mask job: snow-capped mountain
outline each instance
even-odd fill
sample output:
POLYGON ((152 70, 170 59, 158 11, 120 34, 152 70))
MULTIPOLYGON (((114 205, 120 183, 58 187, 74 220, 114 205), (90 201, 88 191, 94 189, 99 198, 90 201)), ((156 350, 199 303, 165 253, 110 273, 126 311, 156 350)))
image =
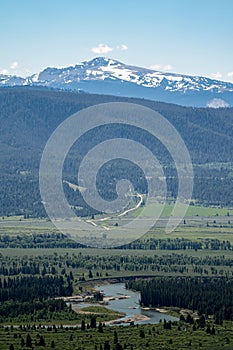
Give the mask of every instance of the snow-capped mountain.
POLYGON ((19 86, 24 85, 25 79, 20 77, 15 76, 7 75, 0 74, 0 87, 5 86, 19 86))
POLYGON ((47 68, 43 71, 26 78, 12 76, 0 75, 0 86, 42 86, 51 88, 78 91, 83 91, 89 93, 109 94, 113 95, 133 97, 139 97, 184 105, 199 106, 222 107, 233 106, 233 84, 204 77, 161 72, 145 68, 126 65, 118 61, 103 57, 97 57, 92 60, 83 62, 74 66, 63 68, 47 68))

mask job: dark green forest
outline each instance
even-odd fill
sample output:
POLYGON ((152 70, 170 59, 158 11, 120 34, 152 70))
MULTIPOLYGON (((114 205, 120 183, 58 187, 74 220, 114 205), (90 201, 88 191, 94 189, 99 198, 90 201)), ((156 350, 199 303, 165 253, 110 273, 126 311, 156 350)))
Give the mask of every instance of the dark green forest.
POLYGON ((141 292, 141 305, 158 307, 159 306, 163 306, 185 308, 198 312, 207 316, 214 315, 216 323, 222 322, 222 320, 233 320, 233 279, 226 277, 213 278, 203 277, 164 277, 148 280, 128 281, 127 287, 141 292))
MULTIPOLYGON (((69 312, 67 305, 63 300, 53 298, 60 296, 71 296, 73 291, 72 281, 69 277, 45 275, 42 272, 42 276, 22 276, 19 274, 15 277, 11 277, 0 279, 0 322, 5 322, 11 320, 18 321, 27 320, 29 321, 42 320, 58 318, 62 319, 65 314, 69 312)), ((33 271, 39 273, 39 272, 34 264, 35 270, 33 271)))
POLYGON ((13 278, 9 277, 8 279, 0 280, 0 299, 2 303, 8 300, 24 302, 26 301, 31 302, 37 299, 42 300, 51 297, 64 296, 68 296, 72 295, 73 290, 72 286, 72 282, 68 276, 67 281, 64 280, 63 276, 39 276, 41 277, 33 276, 18 276, 13 278))
MULTIPOLYGON (((48 290, 48 296, 60 295, 62 291, 68 295, 72 289, 72 282, 81 282, 88 280, 108 278, 109 279, 113 276, 154 275, 162 274, 193 275, 193 274, 207 276, 223 276, 226 274, 233 277, 232 266, 233 268, 233 260, 231 256, 225 256, 223 252, 216 256, 207 255, 199 256, 191 256, 184 253, 171 253, 165 252, 161 255, 155 253, 149 256, 145 253, 141 255, 138 250, 133 254, 130 252, 123 255, 114 253, 103 256, 84 252, 59 255, 55 253, 46 255, 14 257, 0 255, 0 274, 3 278, 1 284, 4 289, 4 296, 10 293, 7 282, 4 286, 4 278, 7 280, 21 276, 20 281, 16 279, 18 288, 22 291, 22 283, 26 281, 23 277, 33 276, 35 278, 30 280, 30 288, 36 288, 40 282, 46 287, 47 283, 52 285, 48 290)), ((43 288, 40 292, 36 290, 35 294, 39 297, 38 293, 43 293, 43 288)))
MULTIPOLYGON (((233 250, 233 244, 228 240, 205 238, 199 239, 198 241, 184 238, 154 238, 145 237, 126 245, 117 247, 117 249, 128 249, 133 250, 137 249, 144 250, 193 250, 218 250, 222 251, 233 250)), ((2 233, 0 236, 0 249, 5 248, 22 248, 26 249, 35 248, 84 248, 81 244, 67 237, 61 233, 53 232, 55 233, 46 233, 42 234, 38 233, 28 234, 8 234, 2 233)), ((231 223, 227 227, 232 228, 231 223)))
MULTIPOLYGON (((191 155, 195 173, 193 198, 199 203, 227 206, 233 205, 233 180, 231 167, 232 163, 233 129, 233 108, 217 109, 203 109, 183 107, 176 105, 137 99, 56 91, 32 88, 1 88, 0 93, 0 193, 1 200, 0 215, 13 215, 22 214, 26 216, 43 217, 45 213, 40 197, 38 182, 38 172, 41 154, 48 138, 58 125, 70 115, 86 107, 100 103, 120 101, 141 104, 157 111, 167 118, 176 128, 184 140, 191 155)), ((71 148, 64 165, 63 175, 64 179, 75 183, 79 164, 82 158, 89 149, 101 141, 115 137, 124 137, 138 140, 153 152, 164 166, 164 170, 167 180, 168 194, 169 198, 175 198, 177 191, 177 174, 171 158, 164 146, 145 132, 136 129, 118 125, 110 127, 103 127, 90 131, 71 148)), ((145 180, 134 166, 128 164, 124 172, 120 163, 110 164, 102 169, 99 192, 108 199, 115 197, 115 189, 114 184, 117 179, 124 177, 126 173, 134 185, 136 190, 145 193, 146 189, 145 180)), ((85 204, 81 195, 78 191, 74 191, 64 184, 65 193, 71 205, 77 205, 82 208, 78 211, 78 215, 89 215, 96 212, 85 204)))

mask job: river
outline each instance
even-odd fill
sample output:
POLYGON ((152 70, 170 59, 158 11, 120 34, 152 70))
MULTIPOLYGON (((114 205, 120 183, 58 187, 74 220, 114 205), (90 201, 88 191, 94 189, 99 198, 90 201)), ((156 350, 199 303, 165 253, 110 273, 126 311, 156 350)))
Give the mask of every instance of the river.
MULTIPOLYGON (((128 297, 124 299, 110 300, 106 306, 106 307, 115 311, 121 312, 125 314, 125 317, 118 319, 123 322, 118 324, 124 324, 125 320, 130 318, 144 318, 144 320, 140 320, 134 321, 134 324, 156 324, 160 322, 160 320, 173 321, 178 320, 177 318, 164 313, 161 313, 154 310, 145 310, 139 306, 139 299, 140 293, 134 291, 126 289, 124 283, 115 283, 111 284, 96 286, 95 289, 97 289, 103 293, 105 297, 118 297, 123 295, 128 297), (136 316, 139 315, 139 317, 136 316)), ((87 304, 83 304, 82 306, 87 306, 87 304)))

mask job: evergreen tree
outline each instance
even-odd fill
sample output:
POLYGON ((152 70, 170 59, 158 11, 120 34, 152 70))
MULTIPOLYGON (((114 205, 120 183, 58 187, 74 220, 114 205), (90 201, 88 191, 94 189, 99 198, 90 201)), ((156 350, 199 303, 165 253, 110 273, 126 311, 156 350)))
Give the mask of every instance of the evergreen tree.
POLYGON ((104 350, 110 350, 110 345, 108 341, 105 341, 104 346, 104 350))
POLYGON ((99 322, 98 328, 98 332, 101 333, 103 333, 103 326, 101 322, 99 322))
POLYGON ((81 330, 84 331, 85 331, 86 325, 85 327, 85 322, 86 321, 82 320, 81 325, 81 330))
POLYGON ((211 333, 210 325, 208 324, 206 329, 206 333, 209 334, 211 333))
POLYGON ((31 348, 32 348, 32 342, 30 334, 27 334, 26 341, 26 347, 31 348))
POLYGON ((96 317, 91 317, 90 324, 90 328, 95 329, 96 327, 96 317))
POLYGON ((45 346, 46 345, 45 342, 44 338, 41 334, 39 341, 39 344, 37 345, 41 346, 45 346))
POLYGON ((118 342, 118 335, 116 329, 114 332, 114 344, 117 344, 118 342))
POLYGON ((141 329, 139 334, 141 338, 145 338, 145 333, 143 329, 141 329))
POLYGON ((215 329, 214 325, 213 327, 212 325, 211 334, 214 335, 216 334, 215 329))

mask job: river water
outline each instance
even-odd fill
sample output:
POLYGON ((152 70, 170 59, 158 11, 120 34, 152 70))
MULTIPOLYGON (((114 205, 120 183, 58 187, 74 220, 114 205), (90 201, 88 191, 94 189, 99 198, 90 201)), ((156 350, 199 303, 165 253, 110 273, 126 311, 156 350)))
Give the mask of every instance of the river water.
POLYGON ((169 321, 169 320, 174 321, 178 320, 177 318, 163 313, 160 313, 154 310, 145 310, 140 307, 139 302, 140 293, 130 290, 126 289, 124 283, 116 283, 114 284, 103 285, 94 287, 99 290, 103 293, 105 297, 116 297, 122 295, 130 296, 126 299, 114 300, 110 300, 106 307, 113 310, 126 314, 126 316, 119 320, 123 321, 128 318, 134 317, 136 315, 142 315, 150 318, 146 320, 135 321, 134 324, 156 324, 160 322, 160 320, 164 320, 169 321))

